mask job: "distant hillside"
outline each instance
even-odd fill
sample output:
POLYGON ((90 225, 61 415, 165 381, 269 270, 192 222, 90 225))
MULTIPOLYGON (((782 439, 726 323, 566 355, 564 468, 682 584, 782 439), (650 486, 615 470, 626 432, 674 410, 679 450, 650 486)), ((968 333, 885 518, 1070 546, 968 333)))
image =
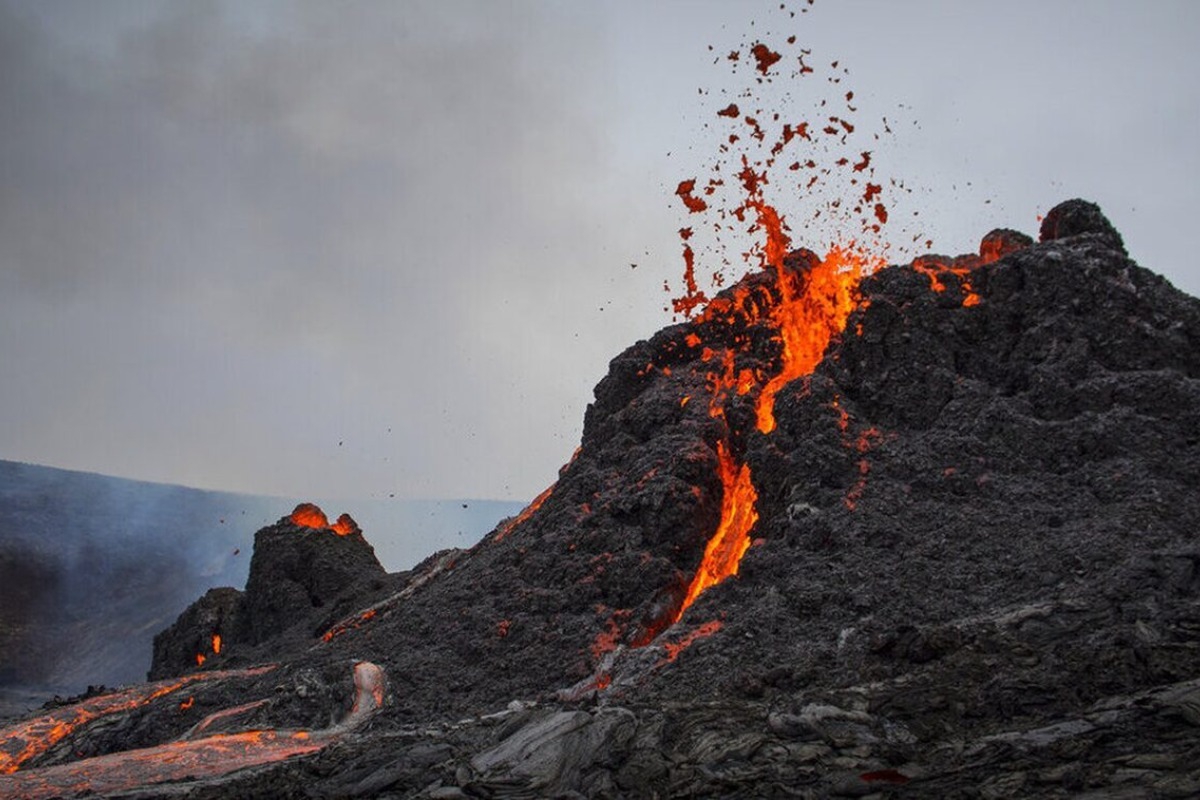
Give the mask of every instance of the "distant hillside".
POLYGON ((50 695, 81 692, 90 683, 119 684, 142 680, 149 665, 153 634, 165 627, 199 594, 214 586, 241 586, 245 583, 255 530, 288 514, 301 499, 318 502, 334 515, 348 511, 370 536, 380 560, 390 572, 408 569, 437 549, 471 546, 502 519, 521 510, 518 502, 464 500, 419 501, 265 497, 199 490, 0 460, 0 711, 50 695))

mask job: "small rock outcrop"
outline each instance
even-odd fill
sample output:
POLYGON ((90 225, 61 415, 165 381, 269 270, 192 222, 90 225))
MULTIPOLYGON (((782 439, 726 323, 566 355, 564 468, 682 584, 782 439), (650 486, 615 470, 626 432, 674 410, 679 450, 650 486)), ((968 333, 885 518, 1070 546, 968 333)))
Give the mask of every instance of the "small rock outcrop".
POLYGON ((189 672, 203 665, 211 656, 218 655, 224 643, 229 642, 235 629, 237 613, 243 598, 243 592, 230 587, 213 588, 185 610, 173 624, 156 635, 154 640, 152 664, 147 677, 152 681, 189 672))
MULTIPOLYGON (((341 615, 353 609, 359 600, 382 587, 386 573, 354 520, 345 513, 331 526, 320 508, 308 503, 299 505, 292 514, 257 532, 245 592, 227 587, 212 590, 183 612, 174 624, 155 637, 150 681, 188 672, 206 664, 224 663, 231 652, 268 643, 293 631, 301 642, 309 640, 341 615)), ((289 645, 278 643, 276 649, 287 649, 289 645)))
POLYGON ((295 512, 274 525, 258 531, 244 595, 240 604, 234 641, 255 645, 277 636, 297 624, 313 623, 329 614, 334 601, 357 585, 365 585, 386 575, 371 546, 347 514, 337 524, 346 526, 346 533, 337 532, 334 527, 313 527, 295 522, 295 512))

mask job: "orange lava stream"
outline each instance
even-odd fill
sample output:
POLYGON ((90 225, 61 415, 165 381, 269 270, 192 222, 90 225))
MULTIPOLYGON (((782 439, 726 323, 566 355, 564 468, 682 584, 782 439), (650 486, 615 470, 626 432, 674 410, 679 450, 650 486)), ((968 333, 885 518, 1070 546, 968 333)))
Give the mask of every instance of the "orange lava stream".
MULTIPOLYGON (((320 751, 362 724, 385 703, 386 679, 383 670, 373 663, 361 661, 354 665, 355 698, 351 711, 340 724, 321 730, 289 729, 266 729, 214 734, 197 739, 185 738, 164 744, 89 758, 60 765, 18 772, 11 769, 0 777, 0 796, 34 800, 75 795, 107 794, 169 782, 225 775, 234 771, 320 751)), ((103 699, 106 714, 134 707, 116 699, 136 693, 143 703, 195 680, 260 673, 274 666, 252 670, 187 676, 172 683, 153 684, 103 699)), ((266 704, 265 699, 212 714, 190 733, 197 734, 213 722, 266 704)))
POLYGON ((697 640, 711 636, 723 627, 723 623, 719 620, 710 620, 687 633, 682 639, 674 643, 668 642, 663 645, 666 655, 660 664, 672 662, 685 650, 697 640))
MULTIPOLYGON (((811 372, 819 364, 832 338, 840 334, 858 303, 857 287, 863 276, 884 265, 884 260, 857 249, 854 244, 832 247, 823 260, 798 273, 783 264, 791 244, 784 223, 776 209, 762 199, 760 188, 762 178, 747 167, 742 176, 747 195, 744 208, 756 212, 756 229, 764 234, 764 268, 774 269, 779 299, 770 310, 769 321, 782 343, 779 369, 762 387, 755 406, 757 429, 765 435, 775 430, 774 403, 779 391, 788 383, 811 372)), ((719 472, 723 488, 721 519, 672 623, 676 622, 704 591, 738 572, 740 561, 750 544, 750 533, 758 518, 756 508, 757 496, 749 466, 735 462, 726 442, 717 442, 719 472)), ((721 387, 737 386, 739 395, 747 393, 751 379, 746 377, 744 386, 733 377, 734 352, 728 351, 724 360, 724 374, 712 374, 715 392, 710 413, 723 417, 721 387)))
POLYGON ((724 442, 718 442, 717 449, 720 476, 724 488, 721 517, 717 530, 707 544, 703 559, 694 576, 681 606, 671 622, 677 622, 686 610, 703 592, 737 572, 742 557, 750 545, 749 533, 758 519, 756 504, 758 497, 752 481, 749 466, 736 463, 724 442))
POLYGON ((791 279, 785 274, 781 262, 776 268, 782 301, 773 309, 772 317, 783 343, 780 371, 763 388, 756 407, 758 430, 765 434, 775 430, 774 401, 781 388, 797 378, 810 374, 820 362, 831 339, 843 331, 847 320, 857 304, 857 287, 863 275, 882 265, 882 259, 869 256, 850 247, 833 247, 823 260, 804 274, 805 287, 798 295, 791 279))
POLYGON ((185 686, 197 682, 258 675, 275 668, 269 666, 243 670, 199 673, 175 679, 142 685, 125 691, 88 699, 74 705, 54 710, 46 714, 0 730, 0 775, 15 773, 24 762, 46 751, 79 728, 95 719, 146 705, 158 698, 172 693, 185 686))
POLYGON ((217 776, 239 769, 273 762, 318 751, 329 745, 329 738, 312 738, 307 731, 283 731, 259 730, 227 734, 219 734, 195 741, 180 741, 134 751, 116 753, 12 775, 0 778, 0 795, 31 800, 87 793, 104 794, 125 790, 136 786, 185 779, 199 775, 217 776))

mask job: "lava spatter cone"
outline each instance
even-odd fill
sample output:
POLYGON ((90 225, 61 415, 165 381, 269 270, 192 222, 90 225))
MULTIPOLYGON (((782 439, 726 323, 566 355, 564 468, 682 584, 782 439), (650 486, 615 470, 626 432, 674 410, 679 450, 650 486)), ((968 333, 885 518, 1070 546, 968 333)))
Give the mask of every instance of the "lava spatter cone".
POLYGON ((290 515, 257 532, 245 591, 227 588, 214 589, 186 610, 176 623, 155 637, 154 657, 149 675, 152 680, 187 673, 201 666, 225 663, 230 657, 243 658, 250 649, 289 633, 303 643, 334 618, 357 604, 350 598, 366 596, 381 587, 387 574, 350 514, 342 514, 332 526, 319 506, 304 502, 290 515))

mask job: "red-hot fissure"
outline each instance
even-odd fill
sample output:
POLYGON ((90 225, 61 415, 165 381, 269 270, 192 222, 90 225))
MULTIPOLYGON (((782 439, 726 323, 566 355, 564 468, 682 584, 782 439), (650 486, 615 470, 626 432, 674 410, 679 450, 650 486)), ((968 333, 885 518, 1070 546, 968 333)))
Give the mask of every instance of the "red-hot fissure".
MULTIPOLYGON (((770 326, 780 347, 774 371, 768 375, 737 368, 738 352, 726 348, 720 357, 709 349, 710 415, 724 418, 724 404, 731 391, 744 396, 756 390, 756 431, 768 436, 776 429, 775 400, 785 385, 814 371, 833 338, 841 334, 858 303, 858 285, 863 276, 886 263, 881 245, 866 246, 843 238, 832 244, 822 259, 815 256, 795 270, 784 264, 793 247, 785 218, 763 195, 772 178, 794 185, 797 194, 813 200, 812 222, 836 221, 846 231, 859 230, 864 240, 875 242, 889 215, 883 201, 883 182, 876 183, 871 151, 854 148, 854 158, 845 156, 857 127, 849 118, 858 110, 852 103, 855 94, 839 86, 845 73, 834 61, 827 80, 844 112, 822 100, 812 121, 787 120, 767 109, 752 107, 767 84, 782 74, 798 80, 815 72, 805 61, 806 49, 791 57, 759 41, 744 48, 753 67, 751 87, 715 114, 732 132, 720 146, 700 203, 695 196, 700 190, 695 178, 680 182, 677 192, 690 214, 716 214, 713 227, 718 236, 748 232, 760 239, 743 257, 758 256, 762 269, 772 272, 775 279, 769 307, 740 302, 736 293, 733 304, 720 298, 710 303, 698 283, 692 227, 681 229, 685 266, 683 296, 673 299, 674 311, 690 317, 701 306, 700 320, 735 316, 750 324, 770 326), (727 207, 719 202, 722 189, 738 193, 727 207), (805 155, 787 154, 787 150, 803 146, 805 155), (786 169, 776 169, 776 159, 786 157, 786 169), (777 134, 773 142, 767 134, 769 127, 777 134)), ((718 470, 722 486, 721 517, 682 601, 668 622, 677 622, 704 591, 737 573, 758 517, 757 496, 750 465, 739 461, 728 438, 717 443, 718 470)), ((722 267, 711 274, 715 287, 724 283, 722 267)), ((742 59, 736 50, 727 59, 736 71, 742 59)), ((794 35, 786 40, 790 48, 796 48, 794 35)))
MULTIPOLYGON (((790 245, 779 214, 755 192, 746 202, 758 215, 758 229, 766 235, 765 258, 776 279, 776 298, 762 318, 750 321, 771 326, 781 346, 777 370, 762 380, 755 406, 757 431, 769 435, 775 428, 774 403, 779 392, 787 383, 812 373, 832 339, 841 333, 858 302, 857 287, 862 277, 882 262, 850 246, 832 248, 820 262, 814 263, 798 274, 783 264, 790 245)), ((752 530, 758 519, 757 494, 749 465, 736 459, 727 440, 717 442, 718 471, 722 486, 721 518, 681 603, 669 622, 676 623, 703 592, 738 572, 742 557, 750 547, 752 530)), ((719 371, 710 372, 710 385, 717 387, 709 413, 723 417, 723 392, 730 388, 745 395, 756 381, 752 370, 737 371, 734 366, 735 354, 728 350, 719 371)))

